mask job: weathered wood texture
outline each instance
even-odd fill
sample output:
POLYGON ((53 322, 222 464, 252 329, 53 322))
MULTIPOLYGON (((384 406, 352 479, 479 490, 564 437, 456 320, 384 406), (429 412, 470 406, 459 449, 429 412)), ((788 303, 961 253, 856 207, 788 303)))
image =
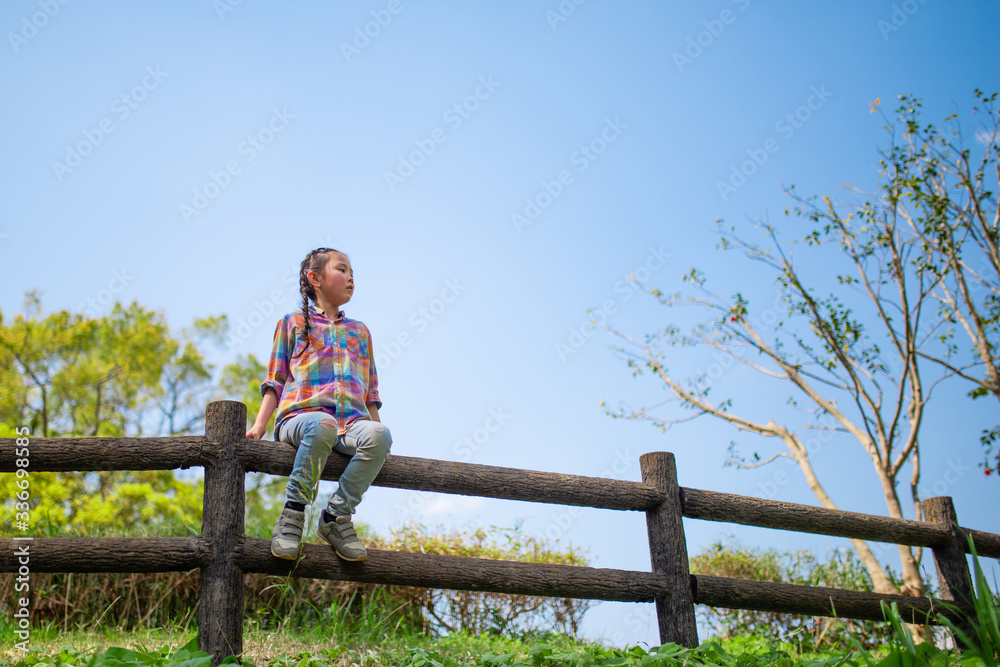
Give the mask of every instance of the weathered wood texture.
POLYGON ((697 629, 683 524, 680 492, 677 480, 676 462, 672 453, 654 452, 644 454, 639 458, 643 482, 661 491, 664 499, 659 505, 646 511, 647 528, 652 570, 665 579, 671 592, 669 597, 658 597, 655 602, 661 643, 673 643, 692 648, 698 645, 697 629))
MULTIPOLYGON (((214 446, 202 436, 177 436, 171 437, 117 438, 98 437, 90 438, 30 438, 28 471, 166 470, 209 464, 214 456, 214 446)), ((0 440, 0 472, 15 472, 14 439, 4 438, 0 440)))
POLYGON ((27 548, 30 572, 164 572, 192 570, 210 562, 212 557, 212 543, 201 537, 151 537, 147 538, 35 538, 31 540, 0 539, 0 573, 17 572, 21 564, 17 551, 27 548))
MULTIPOLYGON (((642 483, 392 455, 374 483, 381 486, 477 496, 623 510, 644 511, 660 503, 661 493, 642 483)), ((941 545, 949 538, 943 529, 925 523, 682 487, 684 516, 691 518, 921 546, 941 545)), ((31 438, 29 470, 38 471, 139 470, 172 469, 211 464, 218 453, 219 444, 202 436, 130 438, 31 438)), ((295 451, 281 442, 242 440, 238 450, 246 470, 287 476, 291 469, 295 451)), ((978 554, 985 557, 1000 558, 1000 535, 966 528, 961 529, 972 537, 978 554)), ((0 472, 15 472, 14 439, 0 439, 0 472)), ((322 479, 337 480, 348 459, 335 453, 329 460, 322 479)))
POLYGON ((589 567, 531 563, 369 549, 367 561, 353 563, 340 560, 329 545, 306 544, 298 562, 277 559, 270 554, 268 539, 246 538, 242 556, 242 570, 281 576, 316 578, 396 585, 557 597, 639 602, 648 602, 657 597, 669 597, 669 591, 664 578, 654 573, 589 567))
MULTIPOLYGON (((926 523, 679 487, 672 454, 657 452, 642 456, 643 483, 401 456, 390 456, 374 483, 380 486, 505 499, 646 512, 653 573, 371 550, 365 563, 341 562, 327 545, 308 545, 298 564, 275 558, 269 553, 269 541, 244 537, 244 479, 246 470, 287 476, 293 467, 294 449, 286 444, 245 439, 246 409, 242 403, 224 401, 208 405, 205 436, 158 438, 80 438, 30 439, 30 471, 153 470, 205 466, 204 524, 201 538, 38 538, 31 540, 0 539, 0 572, 16 572, 26 557, 32 572, 154 572, 202 569, 199 626, 199 647, 215 655, 215 664, 228 655, 242 653, 243 571, 388 584, 590 599, 656 602, 662 640, 692 646, 697 644, 693 604, 697 602, 718 607, 883 620, 879 601, 898 602, 905 619, 918 622, 932 609, 945 614, 937 600, 689 575, 682 517, 919 546, 932 546, 946 593, 962 603, 971 594, 962 533, 970 535, 980 556, 1000 558, 1000 535, 954 527, 954 510, 947 498, 925 500, 926 523)), ((0 473, 16 472, 15 439, 0 439, 0 473)), ((349 458, 334 453, 323 472, 322 479, 337 480, 349 458)))
MULTIPOLYGON (((967 539, 958 529, 956 514, 951 497, 932 497, 922 501, 920 505, 927 523, 937 524, 949 532, 949 539, 946 544, 933 547, 933 552, 941 595, 943 599, 951 601, 962 610, 970 619, 976 617, 972 581, 966 558, 967 539)), ((970 649, 978 644, 977 634, 971 624, 962 620, 957 626, 972 640, 970 649)), ((960 637, 956 636, 955 641, 961 643, 960 637)))
MULTIPOLYGON (((642 511, 657 505, 663 496, 659 491, 643 483, 511 468, 391 455, 373 482, 376 486, 555 504, 573 505, 609 509, 642 511)), ((241 457, 246 470, 286 476, 291 472, 295 449, 283 443, 248 440, 241 448, 241 457)), ((349 457, 334 452, 329 458, 321 477, 325 480, 337 480, 344 469, 349 457)))
MULTIPOLYGON (((839 510, 682 487, 681 493, 685 517, 706 520, 726 522, 798 532, 821 534, 916 546, 932 546, 945 544, 951 539, 948 530, 941 526, 922 522, 839 510)), ((1000 536, 980 531, 969 531, 974 537, 977 551, 984 556, 1000 558, 1000 536)))
POLYGON ((243 650, 243 573, 239 566, 245 535, 244 515, 245 511, 244 471, 238 456, 238 446, 246 441, 246 405, 233 401, 218 401, 208 405, 206 415, 206 439, 219 444, 219 453, 213 464, 205 466, 202 536, 214 545, 213 560, 201 570, 199 612, 199 648, 214 655, 212 665, 216 665, 228 655, 241 655, 243 650))
POLYGON ((803 586, 772 582, 766 582, 700 575, 691 575, 695 602, 721 608, 740 609, 881 621, 885 620, 879 603, 884 601, 887 605, 896 602, 903 620, 907 622, 924 623, 933 605, 936 613, 948 615, 938 601, 926 598, 852 591, 830 588, 803 586))
MULTIPOLYGON (((973 529, 962 528, 963 532, 972 537, 976 552, 979 556, 990 557, 1000 559, 1000 534, 995 534, 973 529)), ((970 553, 968 546, 963 543, 963 548, 970 553)))

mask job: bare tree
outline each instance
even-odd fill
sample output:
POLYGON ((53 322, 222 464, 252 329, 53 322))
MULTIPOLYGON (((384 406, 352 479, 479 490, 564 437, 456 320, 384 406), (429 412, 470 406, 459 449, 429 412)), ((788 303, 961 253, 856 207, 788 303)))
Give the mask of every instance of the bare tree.
MULTIPOLYGON (((651 372, 669 391, 678 412, 653 415, 659 407, 605 409, 609 416, 650 421, 663 431, 674 424, 707 415, 749 432, 781 441, 783 449, 747 460, 731 445, 729 463, 747 468, 766 465, 783 457, 794 461, 822 506, 838 507, 822 484, 804 434, 807 429, 846 435, 862 449, 871 463, 889 515, 898 518, 921 517, 918 483, 920 478, 920 430, 931 396, 942 381, 956 376, 975 381, 974 369, 992 364, 983 377, 991 392, 996 374, 996 291, 982 303, 965 296, 962 280, 973 276, 982 286, 995 287, 969 256, 972 243, 993 253, 987 268, 996 268, 996 207, 990 193, 975 189, 976 175, 957 171, 971 188, 966 202, 937 202, 935 219, 905 209, 902 192, 919 188, 912 177, 913 166, 928 165, 928 152, 914 143, 917 108, 911 98, 900 98, 909 163, 903 163, 896 141, 883 155, 882 183, 878 196, 868 201, 837 203, 830 198, 800 197, 792 187, 785 190, 794 200, 793 216, 813 223, 796 258, 780 240, 776 227, 760 222, 765 240, 752 243, 721 224, 721 248, 738 251, 767 268, 776 279, 780 294, 776 307, 755 308, 741 292, 727 299, 708 290, 704 274, 692 268, 684 279, 691 289, 671 295, 643 287, 665 307, 692 306, 709 318, 686 332, 674 323, 640 340, 606 325, 624 343, 613 348, 637 374, 651 372), (751 416, 730 398, 716 399, 712 379, 707 372, 686 380, 670 368, 688 357, 666 349, 704 347, 733 365, 743 364, 805 416, 799 424, 778 418, 779 405, 771 416, 751 416), (986 356, 961 362, 950 323, 960 322, 986 356), (993 220, 977 212, 960 218, 954 211, 973 209, 980 201, 992 202, 993 220), (909 477, 902 494, 897 484, 909 477)), ((863 540, 851 540, 878 592, 923 595, 927 587, 920 568, 922 550, 900 545, 901 579, 894 578, 863 540)), ((948 192, 939 189, 935 196, 947 198, 948 192)))
MULTIPOLYGON (((863 213, 875 212, 880 207, 890 208, 905 225, 909 242, 921 249, 915 260, 917 268, 937 282, 933 295, 939 306, 939 317, 946 325, 939 334, 946 345, 935 353, 923 350, 919 353, 972 384, 971 398, 991 397, 1000 401, 1000 213, 997 206, 997 192, 1000 188, 1000 148, 997 143, 1000 118, 996 105, 997 93, 987 96, 978 89, 974 92, 978 103, 972 110, 981 120, 968 134, 955 113, 944 120, 951 126, 947 137, 931 124, 921 125, 919 100, 904 96, 900 116, 906 126, 900 138, 893 134, 891 148, 882 153, 882 163, 891 187, 885 193, 885 202, 867 203, 863 213)), ((987 473, 1000 472, 1000 425, 983 431, 984 460, 981 465, 987 473)))

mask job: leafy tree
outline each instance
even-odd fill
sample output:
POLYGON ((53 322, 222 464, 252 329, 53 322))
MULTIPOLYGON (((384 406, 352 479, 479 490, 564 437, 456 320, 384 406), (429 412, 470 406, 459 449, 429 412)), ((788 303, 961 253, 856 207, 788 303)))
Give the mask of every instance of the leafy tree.
POLYGON ((211 400, 210 394, 217 390, 213 383, 214 365, 208 363, 198 345, 209 341, 221 346, 228 328, 228 319, 224 316, 196 319, 191 328, 182 329, 179 341, 167 341, 170 359, 164 367, 161 381, 162 395, 159 400, 160 422, 157 431, 167 435, 177 435, 204 432, 205 407, 211 400))
MULTIPOLYGON (((939 307, 938 321, 926 330, 928 335, 937 336, 944 345, 934 350, 923 348, 918 353, 971 383, 970 398, 992 397, 1000 401, 1000 221, 997 205, 997 192, 1000 188, 1000 146, 998 142, 1000 110, 996 109, 997 92, 989 96, 977 89, 974 93, 978 103, 972 110, 983 119, 968 137, 955 113, 945 119, 951 128, 943 134, 933 125, 920 122, 921 102, 915 98, 903 95, 899 115, 904 127, 901 138, 893 134, 890 148, 882 153, 882 165, 888 181, 879 198, 865 202, 859 216, 882 229, 886 218, 902 228, 906 242, 919 250, 912 259, 915 268, 935 285, 931 294, 939 307)), ((1000 425, 983 431, 984 460, 981 465, 988 474, 1000 471, 1000 425)), ((831 212, 824 212, 820 217, 831 221, 831 212)))
MULTIPOLYGON (((145 424, 158 419, 168 434, 188 433, 200 423, 204 411, 192 402, 208 385, 213 367, 206 363, 195 342, 207 336, 219 337, 225 331, 225 318, 205 318, 183 333, 181 341, 171 337, 163 316, 134 303, 126 307, 116 304, 108 316, 94 317, 62 311, 44 315, 38 292, 28 292, 23 313, 6 322, 0 314, 0 437, 13 437, 15 428, 28 427, 31 437, 142 436, 145 424), (198 409, 194 418, 185 413, 185 423, 177 422, 182 413, 198 409)), ((150 531, 199 532, 201 521, 201 484, 177 480, 171 471, 100 471, 87 473, 33 473, 31 487, 33 529, 46 534, 86 533, 112 526, 141 526, 150 531)), ((14 498, 12 475, 0 478, 0 490, 8 500, 14 498)))
MULTIPOLYGON (((721 248, 738 251, 767 268, 781 290, 777 305, 760 308, 739 292, 727 299, 709 291, 704 273, 692 268, 684 279, 692 289, 668 295, 654 288, 646 291, 669 308, 693 306, 709 318, 686 333, 674 323, 640 341, 608 326, 625 344, 614 348, 636 375, 651 371, 679 403, 681 414, 654 416, 648 408, 605 410, 610 417, 648 420, 662 430, 706 414, 742 430, 782 442, 785 451, 745 458, 732 444, 728 463, 750 469, 784 458, 795 463, 823 507, 838 507, 821 482, 812 457, 821 441, 842 433, 855 442, 870 460, 890 517, 905 518, 907 503, 919 520, 920 431, 931 395, 940 383, 955 376, 974 382, 976 369, 985 370, 986 384, 973 391, 975 397, 991 386, 997 342, 997 296, 987 272, 996 266, 996 197, 982 185, 984 179, 965 173, 968 200, 952 199, 929 172, 943 164, 940 148, 923 143, 936 136, 918 123, 915 101, 904 97, 898 111, 905 149, 897 148, 895 126, 888 127, 892 147, 882 153, 882 177, 878 195, 860 203, 801 197, 791 187, 785 191, 795 200, 794 216, 813 223, 811 231, 799 241, 806 257, 795 257, 779 239, 778 227, 762 221, 764 242, 747 241, 720 221, 721 248), (789 405, 801 413, 802 424, 788 423, 776 413, 757 418, 728 398, 717 399, 713 393, 715 378, 708 370, 686 381, 669 368, 689 356, 667 355, 663 348, 707 348, 728 365, 740 365, 756 373, 777 392, 787 392, 789 405), (983 322, 969 335, 984 337, 986 358, 975 361, 962 356, 949 324, 963 319, 983 322), (976 298, 947 300, 963 277, 974 274, 982 278, 976 298), (954 211, 978 207, 993 214, 959 217, 954 211), (908 500, 900 496, 900 483, 907 478, 908 500), (904 202, 914 210, 904 215, 904 202), (985 254, 985 270, 977 261, 985 254), (933 197, 921 189, 933 187, 933 197), (819 434, 806 438, 803 430, 819 434)), ((896 583, 863 540, 851 540, 877 592, 922 595, 927 588, 920 567, 922 550, 900 545, 901 581, 896 583)), ((996 120, 991 101, 977 92, 995 130, 980 135, 987 148, 987 164, 996 163, 996 120)))
POLYGON ((109 316, 97 319, 61 311, 43 318, 40 298, 36 292, 28 292, 25 303, 25 312, 0 330, 0 347, 4 352, 2 374, 12 383, 6 411, 0 416, 1 421, 29 427, 34 437, 57 437, 61 435, 99 436, 124 433, 128 414, 139 411, 157 385, 160 373, 167 358, 167 350, 162 343, 167 335, 166 325, 155 315, 134 304, 126 309, 117 304, 109 316))
MULTIPOLYGON (((253 354, 247 354, 230 363, 223 369, 219 384, 222 394, 233 400, 238 400, 247 405, 247 415, 248 427, 253 424, 261 404, 260 384, 267 377, 267 365, 261 362, 253 354)), ((274 416, 273 414, 264 438, 270 437, 274 426, 274 416)))

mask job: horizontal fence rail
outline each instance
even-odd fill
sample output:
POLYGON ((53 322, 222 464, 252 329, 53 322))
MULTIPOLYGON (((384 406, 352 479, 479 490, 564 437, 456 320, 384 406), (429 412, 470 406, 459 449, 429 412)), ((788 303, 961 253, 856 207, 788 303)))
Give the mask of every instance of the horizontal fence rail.
MULTIPOLYGON (((819 534, 915 546, 941 546, 949 540, 950 532, 945 528, 924 522, 832 509, 752 497, 681 487, 684 517, 790 531, 819 534)), ((978 555, 1000 559, 1000 535, 963 528, 961 530, 972 537, 978 555)))
MULTIPOLYGON (((652 572, 506 561, 370 549, 366 562, 342 562, 327 545, 305 545, 300 560, 292 562, 272 557, 268 540, 246 537, 243 524, 245 475, 248 471, 287 476, 292 468, 295 451, 289 444, 245 438, 246 408, 242 403, 223 401, 208 405, 205 436, 134 438, 30 438, 30 471, 165 470, 203 466, 205 470, 205 521, 200 536, 140 538, 0 538, 0 572, 23 572, 19 554, 29 549, 31 572, 159 572, 201 570, 201 600, 199 604, 199 645, 219 662, 227 655, 242 653, 242 575, 251 573, 527 595, 656 603, 661 642, 698 645, 693 605, 883 621, 882 604, 896 603, 905 621, 938 623, 955 616, 942 605, 947 602, 968 610, 971 590, 965 555, 969 535, 979 556, 1000 558, 1000 535, 957 527, 949 497, 924 500, 925 521, 913 521, 682 487, 678 485, 673 454, 654 451, 639 458, 643 482, 628 481, 391 455, 373 483, 385 487, 646 513, 652 572), (942 600, 689 574, 682 517, 932 548, 941 584, 942 600)), ((0 439, 0 472, 15 472, 14 439, 0 439)), ((332 453, 320 478, 337 481, 349 459, 332 453)))
POLYGON ((249 571, 285 576, 294 572, 294 576, 431 588, 439 588, 553 597, 564 597, 632 602, 651 602, 658 597, 670 595, 667 583, 655 573, 565 565, 545 564, 370 549, 367 560, 362 563, 349 563, 338 558, 327 545, 305 545, 303 558, 296 564, 274 558, 269 552, 269 540, 248 538, 242 554, 244 566, 249 571))
POLYGON ((90 573, 101 572, 128 573, 183 572, 202 567, 210 563, 213 553, 213 544, 202 537, 116 537, 112 538, 33 538, 29 540, 5 538, 0 539, 0 572, 17 572, 19 568, 17 550, 26 547, 30 553, 30 571, 56 573, 90 573))
MULTIPOLYGON (((173 470, 213 464, 221 445, 202 436, 177 436, 173 437, 125 437, 121 438, 99 437, 71 438, 30 438, 30 472, 65 472, 121 470, 173 470)), ((0 472, 16 472, 15 457, 4 457, 0 461, 0 472)), ((13 452, 15 445, 15 439, 0 439, 1 452, 13 452)))
POLYGON ((939 620, 929 615, 932 611, 948 618, 955 618, 946 611, 939 600, 898 595, 883 594, 819 587, 701 575, 692 575, 696 602, 715 607, 843 618, 884 621, 881 603, 888 605, 896 603, 904 622, 921 624, 927 622, 940 624, 939 620))
MULTIPOLYGON (((566 565, 531 563, 370 549, 367 561, 356 563, 343 561, 326 545, 304 545, 302 557, 296 562, 278 559, 270 555, 270 540, 247 537, 236 558, 243 572, 407 586, 630 602, 651 602, 657 597, 670 595, 663 577, 648 572, 566 565)), ((35 538, 30 541, 31 571, 61 573, 125 572, 132 573, 186 571, 209 565, 214 557, 212 544, 202 537, 168 537, 164 538, 35 538)), ((0 572, 17 572, 19 566, 15 552, 26 541, 0 538, 0 572)))
MULTIPOLYGON (((403 456, 391 455, 372 484, 384 487, 551 504, 560 504, 629 511, 646 511, 663 502, 663 493, 650 485, 637 482, 403 456)), ((949 533, 945 528, 924 522, 826 508, 680 486, 683 516, 688 518, 913 546, 936 546, 947 541, 949 533)), ((181 437, 115 438, 48 438, 31 440, 31 471, 77 472, 103 470, 164 470, 212 465, 220 450, 220 445, 201 436, 181 437)), ((248 439, 238 450, 245 471, 287 476, 293 465, 295 449, 285 443, 248 439)), ((1000 535, 962 527, 962 531, 972 537, 977 555, 1000 559, 1000 535)), ((337 481, 349 459, 331 455, 321 475, 322 480, 337 481)), ((0 472, 15 472, 13 456, 0 461, 0 472)), ((0 439, 5 450, 13 447, 14 439, 0 439)))
MULTIPOLYGON (((412 457, 390 455, 373 483, 377 486, 552 504, 574 505, 608 509, 642 511, 657 506, 663 499, 662 493, 650 486, 637 482, 608 479, 412 457)), ((295 451, 289 444, 263 441, 249 441, 239 449, 246 471, 259 472, 287 476, 292 468, 295 451)), ((331 456, 320 477, 325 480, 338 480, 349 459, 342 456, 331 456)))
MULTIPOLYGON (((243 572, 392 585, 629 602, 651 602, 660 597, 669 598, 670 592, 665 578, 655 573, 602 568, 529 563, 369 549, 368 561, 353 564, 337 558, 326 545, 304 545, 302 558, 296 563, 273 558, 269 551, 269 540, 248 537, 239 557, 243 572)), ((882 620, 880 602, 897 603, 905 619, 921 623, 934 608, 940 610, 940 600, 701 575, 691 575, 695 602, 716 607, 821 616, 882 620)), ((32 571, 60 573, 137 573, 187 571, 207 565, 212 560, 212 545, 201 537, 168 537, 164 538, 35 538, 31 541, 32 571)), ((0 539, 0 572, 17 572, 17 559, 12 555, 23 540, 0 539)))

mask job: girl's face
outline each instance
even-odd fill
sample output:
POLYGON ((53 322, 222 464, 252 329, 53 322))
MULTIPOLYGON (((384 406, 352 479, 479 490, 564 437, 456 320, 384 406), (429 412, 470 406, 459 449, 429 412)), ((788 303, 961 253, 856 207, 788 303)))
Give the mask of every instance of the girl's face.
POLYGON ((351 299, 354 289, 353 270, 347 257, 338 253, 331 253, 322 275, 309 271, 308 278, 316 290, 318 300, 322 298, 327 304, 338 307, 346 303, 351 299))

